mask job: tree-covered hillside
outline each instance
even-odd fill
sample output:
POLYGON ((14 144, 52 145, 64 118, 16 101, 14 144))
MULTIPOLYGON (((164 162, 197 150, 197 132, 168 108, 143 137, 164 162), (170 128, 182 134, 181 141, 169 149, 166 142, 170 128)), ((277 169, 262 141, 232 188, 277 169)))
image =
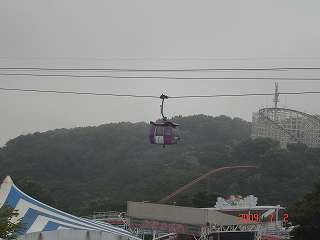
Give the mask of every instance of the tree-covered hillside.
MULTIPOLYGON (((214 117, 202 115, 195 115, 186 117, 178 116, 170 120, 180 124, 180 142, 176 145, 171 146, 151 145, 148 140, 149 124, 142 122, 133 124, 127 122, 107 124, 96 127, 89 127, 69 129, 59 129, 42 133, 37 133, 20 136, 7 142, 6 146, 0 149, 0 176, 3 180, 6 175, 11 175, 16 184, 22 183, 21 179, 28 176, 40 183, 48 189, 59 206, 77 208, 99 203, 107 204, 124 202, 128 200, 135 201, 146 200, 156 202, 173 192, 182 186, 213 169, 226 166, 247 165, 256 165, 257 169, 243 169, 239 170, 231 169, 215 173, 202 181, 194 185, 169 201, 177 201, 183 195, 185 199, 202 190, 226 197, 230 194, 239 194, 244 196, 252 194, 259 198, 258 204, 289 204, 301 196, 306 191, 312 189, 312 181, 318 179, 320 175, 320 149, 308 149, 304 146, 298 145, 291 145, 286 149, 281 149, 278 143, 268 139, 250 140, 251 124, 238 118, 231 119, 225 116, 214 117)), ((109 209, 98 209, 102 211, 109 209)))

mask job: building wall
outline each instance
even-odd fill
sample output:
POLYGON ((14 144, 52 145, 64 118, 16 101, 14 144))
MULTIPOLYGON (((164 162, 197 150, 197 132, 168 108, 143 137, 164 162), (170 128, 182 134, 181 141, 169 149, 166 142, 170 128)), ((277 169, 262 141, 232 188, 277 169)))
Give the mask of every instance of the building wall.
POLYGON ((178 223, 195 225, 202 226, 206 226, 207 222, 209 222, 220 225, 239 225, 238 218, 230 215, 211 210, 187 207, 175 206, 171 205, 157 204, 138 202, 127 202, 127 215, 130 219, 132 217, 151 220, 155 220, 178 223))
POLYGON ((132 240, 128 237, 119 235, 111 233, 104 232, 97 230, 78 230, 66 229, 62 229, 60 230, 52 231, 36 232, 23 235, 18 237, 18 240, 76 240, 74 239, 81 240, 132 240))

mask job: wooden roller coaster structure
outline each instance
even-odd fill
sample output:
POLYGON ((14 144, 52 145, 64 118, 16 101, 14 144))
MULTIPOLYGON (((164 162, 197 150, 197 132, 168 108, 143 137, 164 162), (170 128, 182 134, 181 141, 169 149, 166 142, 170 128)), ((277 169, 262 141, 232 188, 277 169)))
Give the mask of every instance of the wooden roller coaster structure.
POLYGON ((309 147, 320 147, 320 120, 318 117, 307 114, 303 112, 291 109, 283 108, 262 108, 257 113, 253 113, 252 122, 252 130, 251 137, 252 139, 261 138, 271 138, 280 142, 281 147, 285 147, 289 143, 299 143, 307 145, 309 147))
POLYGON ((168 200, 179 193, 193 185, 198 182, 205 178, 213 173, 224 170, 229 169, 235 169, 252 168, 256 168, 259 166, 229 166, 227 167, 223 167, 215 169, 212 170, 202 175, 196 179, 185 185, 169 195, 159 201, 159 203, 161 203, 167 200, 168 200))

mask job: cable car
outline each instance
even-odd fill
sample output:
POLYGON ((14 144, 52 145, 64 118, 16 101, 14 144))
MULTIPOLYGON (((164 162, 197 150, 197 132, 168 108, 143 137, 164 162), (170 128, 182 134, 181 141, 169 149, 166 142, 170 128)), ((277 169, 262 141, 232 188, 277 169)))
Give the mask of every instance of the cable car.
POLYGON ((177 143, 180 138, 179 136, 179 132, 178 128, 179 124, 173 123, 168 121, 162 122, 154 122, 150 121, 151 126, 149 135, 149 139, 151 144, 162 144, 163 146, 167 145, 171 145, 177 143))
POLYGON ((168 121, 166 117, 164 116, 163 112, 163 108, 164 100, 168 98, 168 96, 162 94, 160 97, 162 100, 161 109, 161 113, 164 119, 160 122, 156 122, 150 121, 151 126, 149 134, 149 140, 151 144, 159 144, 163 145, 164 148, 165 146, 166 145, 170 145, 175 144, 180 140, 178 128, 179 124, 168 121))

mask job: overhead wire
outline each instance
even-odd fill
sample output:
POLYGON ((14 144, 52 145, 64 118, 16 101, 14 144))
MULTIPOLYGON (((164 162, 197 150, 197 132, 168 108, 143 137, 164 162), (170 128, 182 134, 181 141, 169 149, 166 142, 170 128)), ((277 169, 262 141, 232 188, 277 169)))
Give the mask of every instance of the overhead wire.
MULTIPOLYGON (((0 67, 0 71, 0 75, 5 76, 23 76, 46 77, 61 77, 84 78, 101 78, 124 79, 151 79, 174 80, 274 80, 279 81, 283 80, 296 81, 304 80, 315 81, 319 81, 320 78, 305 78, 297 77, 293 78, 287 77, 201 77, 157 76, 120 76, 100 74, 99 75, 87 74, 65 74, 65 72, 88 72, 92 73, 101 72, 212 72, 223 71, 227 72, 242 71, 285 71, 304 70, 308 71, 313 70, 320 70, 320 67, 287 67, 265 68, 201 68, 179 69, 140 69, 118 68, 37 68, 29 67, 25 68, 19 67, 0 67)), ((127 97, 152 98, 160 98, 157 96, 144 95, 124 94, 103 93, 87 92, 63 91, 31 89, 13 88, 7 88, 1 87, 0 90, 7 91, 35 92, 65 94, 89 95, 104 96, 127 97)), ((273 95, 275 93, 249 93, 247 94, 229 94, 207 95, 174 96, 169 97, 171 98, 201 98, 226 97, 264 96, 273 95)), ((294 92, 280 93, 285 95, 310 94, 319 94, 320 92, 314 91, 308 92, 294 92)))
MULTIPOLYGON (((0 87, 0 90, 7 91, 31 92, 46 93, 64 94, 85 95, 106 96, 121 97, 125 97, 146 98, 159 98, 159 96, 146 95, 124 94, 103 93, 87 92, 66 91, 46 90, 32 89, 10 88, 6 88, 0 87)), ((174 96, 168 96, 168 98, 205 98, 226 97, 238 97, 259 96, 271 96, 275 94, 273 93, 247 93, 243 94, 226 94, 204 95, 196 95, 174 96)), ((320 94, 320 91, 307 91, 303 92, 279 92, 279 94, 284 95, 292 95, 313 94, 320 94)))
POLYGON ((306 57, 299 57, 289 58, 284 57, 254 58, 88 58, 66 57, 20 57, 4 56, 0 56, 0 59, 12 59, 33 60, 69 60, 102 61, 246 61, 267 60, 319 60, 320 58, 306 57))
POLYGON ((100 78, 123 79, 152 79, 175 80, 276 80, 280 81, 284 80, 297 81, 302 80, 315 81, 319 81, 320 77, 318 78, 301 78, 279 77, 179 77, 157 76, 122 76, 100 75, 83 75, 61 74, 44 74, 22 73, 0 73, 0 75, 5 76, 22 76, 45 77, 59 77, 82 78, 100 78))
POLYGON ((100 78, 123 79, 152 79, 175 80, 275 80, 279 81, 283 80, 298 81, 302 80, 315 81, 319 81, 320 78, 290 77, 227 77, 205 76, 199 76, 195 77, 191 76, 157 76, 151 75, 147 76, 145 75, 141 76, 133 75, 108 75, 102 73, 104 72, 115 72, 119 73, 134 72, 146 73, 157 72, 167 73, 172 72, 189 72, 187 73, 196 72, 230 72, 252 72, 256 71, 261 72, 261 71, 272 72, 295 71, 311 71, 320 70, 320 67, 286 67, 264 68, 204 68, 170 69, 140 69, 118 68, 39 68, 29 67, 25 68, 17 67, 0 67, 0 76, 21 76, 44 77, 58 77, 81 78, 100 78), (71 73, 65 73, 68 72, 79 72, 79 74, 71 73), (87 72, 91 74, 81 74, 84 72, 87 72))
POLYGON ((106 96, 123 97, 127 97, 146 98, 159 98, 158 96, 144 95, 125 94, 121 94, 105 93, 86 92, 65 91, 48 90, 30 89, 12 88, 4 88, 0 87, 0 90, 7 91, 11 91, 28 92, 47 93, 65 94, 84 95, 106 96))
POLYGON ((147 69, 113 68, 39 68, 27 67, 23 68, 19 67, 0 67, 0 70, 19 71, 104 71, 127 72, 186 72, 219 71, 281 71, 304 70, 320 70, 320 67, 285 67, 263 68, 196 68, 174 69, 147 69))

